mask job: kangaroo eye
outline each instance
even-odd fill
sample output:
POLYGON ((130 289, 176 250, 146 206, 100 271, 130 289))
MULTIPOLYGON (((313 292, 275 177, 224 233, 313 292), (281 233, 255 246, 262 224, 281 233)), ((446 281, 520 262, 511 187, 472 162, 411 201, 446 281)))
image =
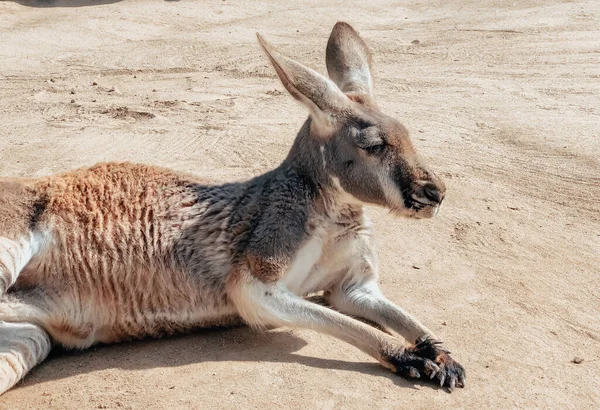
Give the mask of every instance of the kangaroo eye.
POLYGON ((370 126, 359 131, 357 136, 355 140, 358 147, 366 152, 370 154, 378 154, 384 151, 386 147, 385 141, 381 133, 381 130, 376 126, 370 126))
POLYGON ((361 149, 362 149, 369 154, 374 155, 382 153, 385 149, 386 148, 386 144, 375 144, 377 145, 373 145, 365 147, 361 147, 361 149))

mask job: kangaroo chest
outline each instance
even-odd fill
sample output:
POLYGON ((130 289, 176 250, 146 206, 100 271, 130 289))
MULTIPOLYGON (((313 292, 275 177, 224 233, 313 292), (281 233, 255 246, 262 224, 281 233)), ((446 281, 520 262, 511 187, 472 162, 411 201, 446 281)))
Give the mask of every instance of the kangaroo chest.
POLYGON ((360 261, 360 255, 359 238, 365 229, 364 219, 348 218, 343 215, 339 218, 323 221, 298 250, 288 270, 281 281, 290 291, 298 295, 303 295, 327 289, 333 286, 347 275, 353 265, 360 261))

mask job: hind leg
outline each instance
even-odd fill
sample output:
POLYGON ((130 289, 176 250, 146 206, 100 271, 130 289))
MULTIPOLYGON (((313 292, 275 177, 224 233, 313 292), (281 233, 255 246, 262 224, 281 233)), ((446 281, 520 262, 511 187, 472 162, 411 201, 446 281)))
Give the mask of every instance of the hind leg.
POLYGON ((66 347, 84 348, 92 344, 94 340, 94 334, 92 327, 78 320, 77 312, 81 313, 80 309, 74 308, 73 304, 69 303, 69 298, 63 297, 50 291, 44 291, 37 289, 32 289, 25 291, 10 292, 4 295, 0 295, 0 395, 18 382, 35 366, 45 359, 49 352, 53 343, 61 344, 66 347))
POLYGON ((95 334, 97 329, 87 309, 79 305, 71 294, 64 292, 55 292, 51 290, 43 290, 38 288, 24 291, 14 291, 0 297, 0 321, 18 323, 22 322, 35 324, 43 328, 50 336, 53 342, 67 348, 87 348, 96 342, 95 334))
POLYGON ((0 295, 0 395, 18 382, 35 366, 45 359, 49 352, 53 343, 57 343, 67 347, 85 348, 94 342, 92 327, 77 320, 77 312, 81 313, 80 309, 75 308, 73 304, 69 303, 70 299, 50 291, 45 291, 38 289, 31 289, 26 291, 10 292, 4 295, 0 295))
POLYGON ((9 389, 22 379, 32 368, 44 360, 50 351, 51 347, 51 341, 49 335, 40 326, 30 323, 22 322, 12 323, 0 321, 0 395, 9 389))
POLYGON ((51 348, 51 337, 43 328, 41 324, 47 321, 48 316, 44 309, 27 300, 34 301, 35 297, 31 297, 22 299, 12 294, 0 295, 0 395, 18 382, 35 366, 45 359, 51 348))
POLYGON ((37 324, 44 327, 49 321, 51 309, 50 308, 52 299, 42 290, 34 290, 11 292, 4 295, 0 295, 0 321, 13 322, 28 322, 37 324))
POLYGON ((25 235, 19 240, 15 240, 0 236, 0 295, 6 293, 10 287, 16 283, 18 275, 31 259, 35 253, 39 250, 41 241, 32 234, 30 234, 28 239, 25 235))

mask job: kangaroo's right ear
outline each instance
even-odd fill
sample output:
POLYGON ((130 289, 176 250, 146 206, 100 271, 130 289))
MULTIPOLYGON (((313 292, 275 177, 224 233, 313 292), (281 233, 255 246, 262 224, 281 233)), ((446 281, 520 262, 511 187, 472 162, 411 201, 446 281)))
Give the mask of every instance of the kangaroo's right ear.
POLYGON ((329 125, 334 117, 331 115, 343 108, 350 100, 332 81, 313 70, 293 60, 282 55, 277 51, 257 32, 257 37, 260 44, 266 53, 275 69, 281 81, 290 94, 295 98, 306 105, 311 110, 312 118, 318 122, 325 121, 329 125))
POLYGON ((328 41, 326 52, 326 63, 329 76, 338 86, 343 92, 348 93, 372 95, 372 80, 370 72, 371 59, 369 50, 365 42, 353 28, 348 24, 344 22, 338 22, 334 27, 328 41))

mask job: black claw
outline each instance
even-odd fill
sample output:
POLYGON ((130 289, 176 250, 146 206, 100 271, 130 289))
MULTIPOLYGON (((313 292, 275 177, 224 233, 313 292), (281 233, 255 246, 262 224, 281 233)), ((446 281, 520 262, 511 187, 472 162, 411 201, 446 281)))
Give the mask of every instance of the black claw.
POLYGON ((420 378, 420 374, 417 369, 413 367, 409 367, 409 373, 410 377, 416 378, 420 378))
POLYGON ((415 355, 411 352, 407 350, 403 350, 390 355, 389 355, 387 359, 391 365, 395 368, 397 374, 406 377, 418 377, 426 372, 426 368, 425 364, 427 359, 415 355))
MULTIPOLYGON (((464 387, 466 377, 465 372, 461 365, 454 361, 450 354, 449 350, 441 346, 443 342, 438 339, 434 339, 431 337, 425 336, 417 339, 413 348, 406 349, 414 356, 425 359, 424 370, 419 366, 420 375, 429 376, 427 379, 437 379, 442 387, 447 387, 451 393, 457 387, 464 387), (434 372, 429 364, 428 367, 428 361, 432 361, 439 369, 434 372)), ((405 366, 409 365, 406 362, 405 366)))

